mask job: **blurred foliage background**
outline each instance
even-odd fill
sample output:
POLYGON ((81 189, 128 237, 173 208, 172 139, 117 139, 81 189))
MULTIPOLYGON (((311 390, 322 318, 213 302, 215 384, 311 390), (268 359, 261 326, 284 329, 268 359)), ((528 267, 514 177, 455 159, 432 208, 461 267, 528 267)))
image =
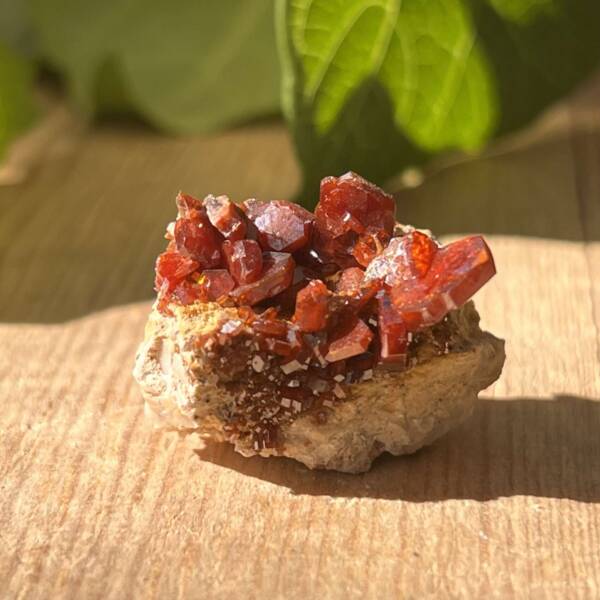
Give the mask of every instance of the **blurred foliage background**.
POLYGON ((18 135, 44 116, 34 97, 40 78, 55 80, 83 119, 92 121, 106 115, 134 115, 160 131, 178 135, 211 131, 281 114, 288 123, 304 177, 300 198, 311 206, 320 177, 353 169, 382 184, 408 166, 419 164, 435 154, 451 149, 475 151, 493 137, 521 127, 595 69, 600 61, 600 3, 596 0, 276 0, 176 0, 0 0, 0 154, 18 135))

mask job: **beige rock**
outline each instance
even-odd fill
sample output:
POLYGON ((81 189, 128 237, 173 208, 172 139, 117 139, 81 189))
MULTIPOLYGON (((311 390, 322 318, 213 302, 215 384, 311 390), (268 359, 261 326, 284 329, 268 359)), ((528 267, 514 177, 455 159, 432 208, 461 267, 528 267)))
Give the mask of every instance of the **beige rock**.
MULTIPOLYGON (((451 312, 444 327, 450 332, 451 344, 444 354, 436 344, 435 335, 424 334, 416 350, 415 365, 401 373, 376 368, 372 379, 345 386, 343 401, 335 402, 325 423, 316 422, 314 415, 303 413, 281 425, 278 448, 257 449, 249 436, 232 435, 223 428, 235 407, 235 397, 223 385, 223 381, 242 381, 251 350, 244 346, 249 356, 240 356, 239 348, 226 360, 218 360, 219 345, 211 337, 226 322, 235 322, 238 318, 237 310, 209 303, 177 308, 173 317, 165 317, 154 308, 147 324, 145 339, 138 351, 134 374, 141 387, 149 412, 169 426, 184 430, 193 430, 212 439, 234 443, 236 451, 244 455, 285 456, 295 459, 314 469, 332 469, 354 473, 367 471, 374 459, 384 451, 397 455, 411 453, 441 436, 471 413, 479 391, 488 386, 499 377, 505 359, 504 342, 479 328, 479 317, 471 301, 462 308, 451 312)), ((255 364, 255 371, 263 367, 255 364)))

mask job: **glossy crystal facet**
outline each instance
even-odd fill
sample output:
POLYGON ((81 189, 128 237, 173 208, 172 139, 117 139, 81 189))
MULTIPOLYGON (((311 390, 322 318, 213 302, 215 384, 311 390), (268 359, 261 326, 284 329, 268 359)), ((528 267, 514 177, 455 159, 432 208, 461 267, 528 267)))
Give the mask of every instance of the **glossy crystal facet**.
POLYGON ((336 284, 336 291, 342 293, 357 293, 361 288, 364 280, 365 272, 360 268, 354 267, 341 270, 339 278, 336 284))
POLYGON ((191 258, 183 256, 174 252, 164 252, 158 256, 155 267, 156 271, 156 275, 155 286, 158 291, 164 282, 172 289, 177 284, 199 268, 199 264, 191 258))
POLYGON ((254 282, 260 278, 263 268, 263 260, 262 251, 259 244, 253 240, 241 240, 233 241, 226 240, 222 246, 223 253, 225 257, 229 271, 235 280, 237 284, 242 285, 254 282))
POLYGON ((378 279, 383 281, 389 286, 407 284, 424 277, 427 273, 438 250, 437 244, 428 235, 415 231, 401 237, 392 238, 386 248, 375 258, 371 261, 366 270, 366 280, 378 279))
POLYGON ((228 197, 223 195, 217 197, 210 195, 204 199, 203 204, 210 222, 221 234, 225 239, 233 241, 245 239, 247 229, 245 218, 240 210, 228 197))
POLYGON ((229 294, 235 288, 235 283, 229 272, 224 269, 208 269, 203 271, 198 281, 199 285, 205 290, 207 299, 210 301, 214 301, 229 294))
POLYGON ((391 287, 391 298, 403 316, 410 329, 431 325, 439 321, 451 310, 461 306, 496 273, 494 262, 489 248, 481 236, 472 236, 452 243, 440 249, 436 254, 425 276, 408 286, 404 280, 391 287))
POLYGON ((343 324, 339 332, 334 333, 332 341, 330 341, 325 359, 330 362, 344 360, 363 353, 367 350, 374 335, 370 328, 360 319, 356 319, 348 323, 343 324))
POLYGON ((293 321, 301 331, 308 332, 316 332, 326 328, 327 323, 328 309, 328 301, 331 294, 330 292, 322 281, 316 279, 311 281, 302 289, 298 293, 293 321))
POLYGON ((363 234, 370 227, 374 230, 382 230, 391 235, 394 225, 395 202, 392 196, 353 172, 349 172, 339 177, 326 177, 321 182, 319 202, 315 210, 318 227, 329 232, 332 236, 337 237, 349 231, 353 231, 357 234, 363 234))
POLYGON ((265 202, 252 199, 244 202, 244 207, 246 214, 258 231, 258 240, 264 249, 282 252, 294 252, 306 246, 310 238, 314 216, 309 211, 298 205, 287 201, 277 200, 265 202))
POLYGON ((406 365, 408 346, 407 328, 400 311, 392 302, 388 295, 380 292, 378 296, 378 324, 380 344, 380 356, 383 363, 393 363, 403 367, 406 365))
POLYGON ((293 278, 295 264, 291 254, 287 253, 273 252, 263 252, 263 270, 259 278, 254 282, 240 286, 233 290, 231 295, 239 304, 254 305, 281 292, 291 285, 293 278))
POLYGON ((221 253, 221 240, 217 231, 210 223, 205 214, 199 211, 197 211, 189 218, 181 218, 176 221, 174 231, 174 237, 178 253, 183 256, 186 256, 198 262, 201 268, 212 268, 220 266, 222 258, 221 253))

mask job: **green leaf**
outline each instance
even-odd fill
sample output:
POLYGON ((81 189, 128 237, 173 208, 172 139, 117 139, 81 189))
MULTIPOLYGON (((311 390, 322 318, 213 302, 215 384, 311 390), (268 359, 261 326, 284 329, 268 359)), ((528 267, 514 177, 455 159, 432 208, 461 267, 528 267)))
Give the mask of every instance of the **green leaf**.
POLYGON ((202 2, 195 0, 182 0, 176 3, 165 0, 30 0, 31 13, 43 56, 66 76, 73 95, 79 105, 88 113, 134 110, 159 127, 176 132, 203 132, 278 111, 279 103, 279 80, 275 48, 272 4, 271 0, 202 2))
POLYGON ((500 99, 501 115, 497 130, 498 135, 513 130, 526 124, 548 105, 567 93, 598 67, 600 56, 600 36, 596 25, 600 22, 600 4, 595 0, 489 0, 489 4, 480 0, 472 0, 471 4, 480 37, 484 42, 496 81, 500 99))
POLYGON ((290 124, 306 182, 302 194, 305 204, 313 204, 320 177, 352 169, 379 182, 445 148, 476 150, 495 133, 517 128, 588 73, 600 56, 593 23, 600 19, 600 9, 593 0, 486 0, 279 0, 277 7, 278 44, 283 66, 282 88, 284 112, 290 124))
POLYGON ((490 4, 492 5, 499 15, 506 19, 517 23, 524 24, 532 22, 541 14, 554 14, 557 8, 557 2, 554 0, 489 0, 490 4))
POLYGON ((13 138, 32 123, 35 115, 32 90, 33 68, 27 61, 14 54, 8 47, 0 44, 0 157, 7 145, 13 138))

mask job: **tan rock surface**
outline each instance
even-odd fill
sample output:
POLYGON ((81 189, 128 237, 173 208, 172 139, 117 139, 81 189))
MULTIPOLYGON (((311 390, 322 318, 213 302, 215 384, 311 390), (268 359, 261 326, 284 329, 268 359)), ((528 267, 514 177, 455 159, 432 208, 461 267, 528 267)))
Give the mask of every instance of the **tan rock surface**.
MULTIPOLYGON (((242 455, 285 456, 298 460, 311 468, 333 469, 348 472, 368 471, 374 458, 386 451, 396 455, 410 453, 438 438, 469 415, 479 392, 499 377, 504 361, 504 342, 479 329, 479 316, 471 302, 450 314, 453 337, 453 350, 440 356, 434 354, 431 341, 420 345, 417 365, 402 373, 377 369, 372 380, 350 384, 346 400, 336 405, 325 423, 319 423, 309 414, 302 414, 281 427, 281 446, 256 450, 249 437, 230 436, 222 428, 226 423, 222 415, 231 413, 234 398, 221 384, 210 357, 211 345, 197 349, 197 341, 218 330, 222 323, 237 317, 236 309, 210 304, 176 310, 175 317, 165 317, 154 309, 147 325, 145 339, 138 352, 134 374, 141 387, 148 408, 166 424, 175 428, 195 430, 213 439, 231 441, 242 455)), ((230 378, 243 377, 243 372, 230 365, 230 378)))

